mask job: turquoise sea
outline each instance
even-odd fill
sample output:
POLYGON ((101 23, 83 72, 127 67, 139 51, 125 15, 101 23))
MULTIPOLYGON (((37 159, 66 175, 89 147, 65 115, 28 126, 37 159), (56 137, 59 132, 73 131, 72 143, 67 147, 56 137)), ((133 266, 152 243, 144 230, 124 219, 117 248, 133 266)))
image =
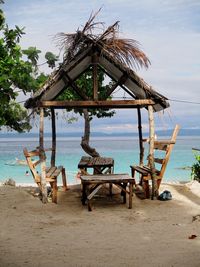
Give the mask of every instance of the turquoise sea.
MULTIPOLYGON (((9 178, 13 179, 18 183, 34 183, 31 174, 27 176, 25 172, 29 169, 25 166, 18 164, 16 159, 24 160, 23 152, 23 148, 26 147, 30 150, 38 146, 38 138, 29 137, 23 138, 15 137, 4 138, 0 137, 0 182, 2 182, 9 178)), ((130 173, 130 164, 138 164, 139 158, 138 139, 135 137, 97 137, 92 140, 92 144, 102 156, 114 158, 115 164, 115 173, 122 173, 126 172, 130 173)), ((193 147, 200 147, 200 137, 194 136, 179 136, 173 150, 165 175, 164 181, 190 181, 191 177, 190 174, 191 172, 190 167, 195 161, 194 156, 193 147)), ((80 146, 80 138, 60 137, 57 141, 57 165, 62 165, 66 168, 68 183, 73 184, 78 182, 76 178, 77 166, 80 159, 85 154, 80 146)), ((47 138, 45 142, 45 147, 47 148, 51 147, 51 140, 47 138)), ((50 155, 48 151, 47 156, 47 162, 50 161, 50 155)))

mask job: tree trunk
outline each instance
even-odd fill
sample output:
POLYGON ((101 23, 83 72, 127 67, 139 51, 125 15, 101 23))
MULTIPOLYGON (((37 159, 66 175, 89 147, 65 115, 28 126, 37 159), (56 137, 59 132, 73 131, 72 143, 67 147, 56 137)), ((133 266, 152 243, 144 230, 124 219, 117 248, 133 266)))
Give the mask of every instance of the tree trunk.
POLYGON ((90 120, 89 116, 88 111, 87 109, 83 109, 83 112, 85 121, 84 136, 82 137, 81 146, 86 153, 93 157, 100 157, 100 155, 95 149, 95 148, 90 147, 89 143, 90 139, 90 120))

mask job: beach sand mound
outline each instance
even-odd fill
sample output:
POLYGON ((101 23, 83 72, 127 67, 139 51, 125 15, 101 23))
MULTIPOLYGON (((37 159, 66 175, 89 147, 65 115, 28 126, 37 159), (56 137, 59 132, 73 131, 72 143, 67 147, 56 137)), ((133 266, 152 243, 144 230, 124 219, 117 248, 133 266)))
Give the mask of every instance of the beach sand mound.
POLYGON ((33 266, 51 267, 74 266, 116 266, 150 266, 154 267, 185 266, 200 267, 200 221, 198 215, 200 215, 200 183, 183 185, 177 184, 163 184, 160 191, 169 190, 173 197, 171 201, 145 200, 133 195, 133 208, 129 209, 123 204, 119 195, 114 195, 113 199, 100 195, 92 201, 93 211, 88 213, 87 206, 81 206, 81 193, 80 186, 73 186, 66 192, 59 191, 58 204, 49 203, 45 205, 36 197, 31 194, 32 189, 19 187, 7 186, 0 187, 0 258, 0 266, 26 267, 33 266))

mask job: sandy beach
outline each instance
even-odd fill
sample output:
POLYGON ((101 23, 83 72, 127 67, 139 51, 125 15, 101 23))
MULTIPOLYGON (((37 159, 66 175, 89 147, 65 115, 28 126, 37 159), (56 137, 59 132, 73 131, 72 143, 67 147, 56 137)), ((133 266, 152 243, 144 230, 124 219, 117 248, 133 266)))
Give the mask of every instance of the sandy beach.
POLYGON ((119 194, 115 195, 111 201, 108 197, 100 196, 93 200, 93 211, 88 213, 87 206, 82 206, 80 185, 73 186, 66 192, 59 191, 58 204, 42 204, 40 200, 32 195, 34 188, 28 187, 0 186, 0 197, 0 267, 11 267, 36 266, 40 267, 85 266, 150 266, 154 267, 185 266, 200 267, 200 184, 195 182, 184 185, 178 184, 162 184, 160 191, 168 190, 172 193, 173 199, 169 201, 165 201, 141 199, 134 194, 133 199, 133 209, 128 209, 124 203, 123 205, 119 194))

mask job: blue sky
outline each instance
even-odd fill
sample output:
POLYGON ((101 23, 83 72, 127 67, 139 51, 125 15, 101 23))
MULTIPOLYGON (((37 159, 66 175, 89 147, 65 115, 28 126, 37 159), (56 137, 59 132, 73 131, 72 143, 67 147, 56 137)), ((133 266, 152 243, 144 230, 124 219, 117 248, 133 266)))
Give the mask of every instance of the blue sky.
MULTIPOLYGON (((80 0, 59 0, 55 1, 49 0, 33 0, 29 1, 25 0, 5 0, 5 4, 2 7, 6 14, 7 21, 10 26, 18 25, 25 28, 26 33, 21 44, 24 48, 30 46, 34 46, 43 51, 52 51, 58 54, 58 49, 52 39, 55 34, 59 32, 73 32, 85 23, 92 11, 96 11, 101 7, 103 8, 98 17, 98 21, 104 21, 107 26, 118 20, 120 21, 121 36, 138 40, 141 44, 142 48, 151 60, 151 67, 147 70, 141 70, 137 72, 143 79, 155 89, 169 98, 173 100, 183 100, 200 103, 200 1, 186 0, 119 0, 108 0, 100 1, 90 0, 86 1, 80 0)), ((155 114, 157 128, 165 129, 171 127, 176 123, 180 123, 183 128, 200 128, 200 104, 188 104, 180 102, 170 101, 171 107, 162 114, 155 114)), ((95 120, 92 126, 94 131, 135 131, 137 128, 137 117, 135 111, 122 110, 117 112, 116 116, 110 120, 95 120)), ((82 129, 82 119, 75 124, 67 126, 67 130, 73 131, 82 129)), ((60 119, 57 126, 61 130, 65 130, 65 123, 60 119)), ((147 127, 147 120, 145 116, 144 123, 144 128, 147 127)))

